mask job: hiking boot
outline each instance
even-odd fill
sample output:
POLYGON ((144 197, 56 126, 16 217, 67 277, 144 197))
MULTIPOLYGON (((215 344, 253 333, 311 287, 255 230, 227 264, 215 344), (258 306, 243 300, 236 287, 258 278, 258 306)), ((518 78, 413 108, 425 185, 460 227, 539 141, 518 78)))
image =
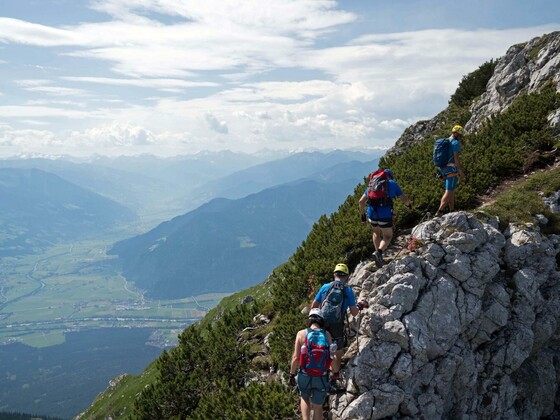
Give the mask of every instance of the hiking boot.
POLYGON ((373 255, 375 262, 376 267, 381 268, 383 265, 383 260, 382 251, 380 250, 376 250, 373 254, 373 255))
POLYGON ((342 379, 333 380, 332 378, 329 383, 329 388, 328 393, 331 394, 338 394, 345 393, 346 389, 341 380, 342 379))

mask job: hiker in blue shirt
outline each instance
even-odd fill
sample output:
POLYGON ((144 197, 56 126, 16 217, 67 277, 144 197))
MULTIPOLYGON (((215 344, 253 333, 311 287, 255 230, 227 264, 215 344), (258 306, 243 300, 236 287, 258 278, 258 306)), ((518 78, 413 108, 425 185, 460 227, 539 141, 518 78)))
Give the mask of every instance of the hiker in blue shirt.
POLYGON ((446 207, 449 207, 450 212, 454 211, 455 191, 460 178, 462 181, 465 177, 462 167, 459 155, 461 151, 460 142, 464 134, 464 130, 462 126, 456 125, 452 129, 452 133, 450 137, 451 155, 446 166, 440 169, 440 173, 445 182, 445 192, 441 199, 439 207, 435 215, 437 217, 443 215, 446 207))
POLYGON ((410 208, 412 203, 394 180, 393 172, 389 169, 385 169, 384 171, 388 178, 387 187, 387 196, 388 200, 383 204, 374 204, 368 198, 368 188, 359 200, 359 207, 361 218, 364 223, 369 222, 373 228, 373 232, 372 237, 375 250, 373 254, 376 266, 379 268, 383 265, 383 253, 389 245, 393 236, 393 199, 399 197, 406 206, 410 208))
POLYGON ((369 303, 362 301, 357 304, 353 290, 346 284, 349 276, 349 270, 346 264, 340 263, 335 266, 333 274, 334 278, 332 282, 324 284, 319 290, 314 299, 311 306, 312 310, 320 307, 326 322, 325 328, 331 334, 333 342, 337 347, 331 366, 332 373, 331 378, 331 391, 336 392, 343 390, 338 383, 340 376, 341 359, 343 354, 343 350, 347 345, 344 334, 344 320, 348 309, 354 317, 358 314, 361 309, 369 307, 369 303), (336 292, 336 289, 341 290, 343 294, 341 301, 331 303, 330 297, 335 295, 332 291, 336 292), (336 319, 333 319, 331 315, 334 315, 336 319))

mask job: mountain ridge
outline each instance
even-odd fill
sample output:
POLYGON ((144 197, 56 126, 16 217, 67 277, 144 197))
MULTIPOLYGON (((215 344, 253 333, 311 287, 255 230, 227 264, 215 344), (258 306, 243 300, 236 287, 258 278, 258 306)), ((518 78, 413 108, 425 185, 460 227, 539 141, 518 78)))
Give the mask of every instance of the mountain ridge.
MULTIPOLYGON (((367 291, 371 306, 360 323, 360 354, 351 346, 348 358, 353 358, 342 373, 348 384, 347 394, 330 398, 331 414, 341 418, 408 418, 412 417, 447 418, 455 415, 477 419, 477 415, 536 418, 541 415, 557 415, 558 362, 545 351, 543 358, 528 358, 531 353, 523 346, 525 334, 534 334, 535 351, 552 349, 557 345, 558 305, 558 244, 534 228, 519 222, 502 231, 491 217, 481 222, 466 214, 453 213, 431 222, 426 248, 417 251, 427 256, 422 260, 409 255, 382 268, 360 284, 367 291), (547 302, 546 319, 538 318, 529 326, 491 315, 491 310, 504 314, 495 304, 503 301, 505 309, 532 315, 543 297, 547 302), (476 369, 460 368, 460 355, 468 356, 467 348, 477 344, 496 350, 483 354, 508 363, 492 363, 486 377, 482 362, 465 364, 476 369), (399 317, 415 311, 416 321, 431 326, 423 347, 421 329, 399 317), (431 322, 430 299, 436 292, 442 295, 431 322), (448 317, 452 326, 473 326, 447 334, 448 317), (447 317, 448 311, 461 304, 460 316, 447 317), (434 289, 421 288, 427 277, 434 289), (469 272, 477 271, 477 278, 469 283, 469 272), (499 347, 508 343, 510 337, 511 351, 499 347), (462 333, 461 346, 453 347, 462 333), (454 305, 444 305, 446 296, 454 305), (542 276, 528 272, 542 270, 542 276), (438 285, 438 275, 446 279, 438 285)), ((361 272, 370 271, 371 231, 359 223, 356 206, 365 184, 359 184, 337 212, 320 220, 291 258, 275 269, 260 289, 236 295, 211 312, 203 322, 182 332, 178 349, 163 355, 149 371, 163 374, 143 386, 141 394, 120 405, 120 415, 127 413, 144 418, 179 416, 203 418, 254 413, 250 401, 260 400, 259 413, 275 412, 277 416, 292 417, 298 398, 284 385, 293 339, 305 320, 304 313, 314 289, 332 278, 332 267, 341 260, 361 272), (226 340, 227 353, 204 357, 220 340, 226 340), (246 293, 262 296, 256 303, 238 303, 246 293), (187 370, 184 380, 175 379, 187 370), (205 393, 197 391, 206 383, 205 393)), ((530 153, 542 154, 559 141, 545 118, 558 112, 560 102, 557 84, 547 88, 546 83, 530 95, 518 95, 509 107, 471 135, 470 147, 480 149, 480 157, 467 160, 473 165, 484 163, 497 144, 515 147, 527 140, 519 155, 503 153, 505 162, 489 159, 489 165, 508 164, 510 172, 523 175, 523 163, 530 153)), ((380 162, 393 168, 419 207, 410 211, 397 206, 398 226, 412 226, 436 205, 421 193, 440 198, 441 188, 419 188, 425 184, 412 182, 429 174, 432 137, 445 134, 456 123, 466 124, 471 117, 470 106, 477 98, 477 93, 461 105, 453 103, 433 120, 408 128, 394 153, 388 153, 380 162)), ((466 172, 469 177, 459 188, 469 197, 485 191, 486 185, 495 185, 509 174, 497 172, 478 185, 477 172, 466 172)), ((546 180, 560 191, 557 175, 546 180)), ((104 411, 98 404, 85 414, 104 411)), ((473 210, 473 200, 460 203, 473 210)), ((520 203, 515 195, 509 209, 520 203)))

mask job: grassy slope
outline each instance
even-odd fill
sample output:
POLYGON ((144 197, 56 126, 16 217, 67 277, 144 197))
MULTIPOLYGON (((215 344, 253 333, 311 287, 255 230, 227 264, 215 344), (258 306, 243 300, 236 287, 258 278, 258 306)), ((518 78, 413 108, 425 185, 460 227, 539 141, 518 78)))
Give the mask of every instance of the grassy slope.
POLYGON ((534 214, 542 214, 550 220, 547 225, 542 229, 544 233, 560 233, 560 214, 553 214, 543 203, 543 196, 549 196, 555 192, 560 190, 560 167, 556 167, 550 170, 532 175, 531 177, 498 195, 494 203, 483 208, 485 212, 499 217, 501 227, 504 228, 510 223, 535 223, 534 214))

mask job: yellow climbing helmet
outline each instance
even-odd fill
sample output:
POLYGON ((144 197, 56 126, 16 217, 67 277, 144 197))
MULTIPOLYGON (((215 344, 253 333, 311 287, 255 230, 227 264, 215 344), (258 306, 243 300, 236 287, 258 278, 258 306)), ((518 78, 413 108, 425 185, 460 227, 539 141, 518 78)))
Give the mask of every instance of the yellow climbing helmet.
POLYGON ((349 270, 346 264, 340 263, 335 266, 334 273, 342 273, 345 275, 349 275, 349 270))
POLYGON ((455 125, 452 129, 452 133, 457 133, 461 135, 464 135, 464 129, 463 127, 459 125, 455 125))

